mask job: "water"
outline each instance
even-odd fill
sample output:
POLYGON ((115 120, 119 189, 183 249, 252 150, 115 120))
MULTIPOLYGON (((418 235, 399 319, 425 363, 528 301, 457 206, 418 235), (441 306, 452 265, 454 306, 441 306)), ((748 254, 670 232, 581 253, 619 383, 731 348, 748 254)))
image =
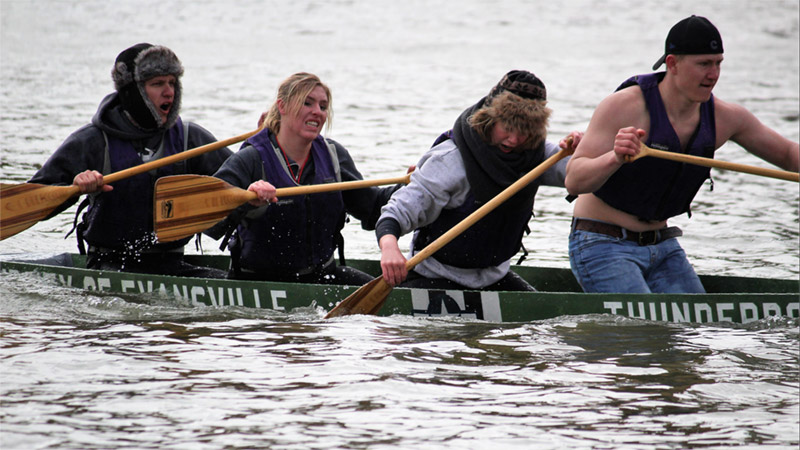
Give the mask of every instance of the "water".
MULTIPOLYGON (((3 274, 0 281, 1 385, 0 446, 5 449, 62 448, 687 448, 752 447, 797 448, 800 429, 798 320, 769 320, 743 326, 666 324, 599 316, 564 317, 545 322, 505 324, 395 317, 349 317, 325 322, 314 308, 285 314, 237 308, 192 307, 149 298, 85 292, 53 286, 27 276, 3 274)), ((401 175, 464 108, 486 93, 508 69, 530 69, 546 82, 552 110, 551 138, 586 126, 595 105, 628 75, 646 72, 662 52, 664 35, 674 22, 692 13, 708 16, 721 30, 727 52, 717 96, 750 108, 764 123, 796 142, 800 137, 798 126, 798 3, 793 1, 720 1, 707 5, 678 1, 638 4, 620 1, 523 2, 327 1, 192 1, 0 1, 0 181, 23 183, 71 131, 86 123, 112 85, 109 74, 113 58, 124 48, 141 41, 168 45, 185 63, 183 118, 197 121, 221 139, 252 130, 281 80, 297 70, 314 71, 332 87, 335 112, 331 136, 349 148, 366 179, 401 175)), ((797 184, 737 173, 714 171, 714 189, 699 192, 692 217, 671 221, 684 229, 683 245, 698 272, 797 279, 800 274, 797 184)), ((566 238, 571 210, 561 189, 541 188, 532 233, 525 241, 532 264, 567 268, 566 238)), ((63 238, 73 219, 69 211, 0 243, 0 254, 75 251, 74 240, 63 238)), ((375 238, 352 221, 345 230, 349 257, 377 257, 375 238)), ((768 166, 730 143, 721 149, 718 158, 746 164, 768 166)), ((217 253, 215 242, 205 239, 206 252, 217 253)))

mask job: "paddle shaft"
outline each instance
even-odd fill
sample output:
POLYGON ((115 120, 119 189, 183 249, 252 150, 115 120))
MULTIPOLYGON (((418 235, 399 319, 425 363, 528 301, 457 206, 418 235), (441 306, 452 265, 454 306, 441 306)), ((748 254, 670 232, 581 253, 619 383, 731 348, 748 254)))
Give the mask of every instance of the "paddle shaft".
MULTIPOLYGON (((407 184, 410 179, 410 174, 399 177, 370 180, 360 180, 344 182, 318 184, 312 185, 304 185, 292 187, 280 188, 276 188, 276 197, 285 197, 303 195, 327 192, 351 190, 369 187, 393 184, 407 184)), ((247 191, 241 197, 248 201, 257 199, 257 194, 252 191, 247 191)))
MULTIPOLYGON (((263 129, 263 125, 259 129, 220 141, 218 141, 165 157, 154 160, 106 175, 103 178, 104 184, 108 184, 134 176, 172 164, 209 152, 217 150, 227 146, 244 140, 256 134, 263 129)), ((79 193, 79 187, 73 185, 69 187, 74 196, 79 193)), ((183 137, 188 140, 188 135, 183 137)))
MULTIPOLYGON (((104 176, 104 183, 108 184, 130 177, 134 176, 200 155, 208 152, 220 149, 244 140, 254 135, 263 130, 266 125, 266 120, 263 125, 256 130, 226 139, 208 144, 145 163, 104 176)), ((183 137, 188 140, 188 135, 183 137)))
POLYGON ((532 170, 505 189, 504 190, 431 243, 406 262, 406 269, 410 270, 431 255, 443 247, 497 207, 539 177, 559 161, 573 152, 572 147, 561 150, 547 159, 532 170))
POLYGON ((360 180, 344 182, 310 185, 282 188, 276 190, 277 197, 284 197, 310 194, 334 191, 350 190, 376 186, 395 184, 408 184, 411 174, 407 174, 399 177, 370 180, 360 180))
POLYGON ((724 169, 785 180, 789 181, 800 182, 800 173, 767 168, 763 168, 696 156, 653 149, 641 143, 641 151, 637 156, 630 159, 632 161, 644 156, 651 156, 678 162, 688 163, 707 167, 724 169))
MULTIPOLYGON (((237 208, 249 201, 257 199, 256 193, 232 185, 218 178, 198 175, 177 175, 160 178, 156 184, 154 204, 154 229, 159 242, 168 242, 203 232, 217 224, 237 208)), ((410 173, 400 177, 371 180, 360 180, 312 185, 304 185, 276 189, 277 197, 285 197, 336 191, 350 190, 382 185, 402 183, 409 183, 410 173)))

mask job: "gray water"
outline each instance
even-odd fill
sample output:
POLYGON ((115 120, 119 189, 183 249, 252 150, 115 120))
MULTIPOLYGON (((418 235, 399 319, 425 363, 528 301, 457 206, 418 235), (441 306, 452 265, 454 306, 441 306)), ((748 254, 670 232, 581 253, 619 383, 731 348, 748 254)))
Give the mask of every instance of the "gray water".
MULTIPOLYGON (((796 448, 800 442, 799 320, 774 319, 738 326, 728 324, 678 325, 601 316, 564 317, 544 322, 508 324, 398 317, 353 317, 324 321, 324 311, 309 308, 286 314, 239 308, 190 307, 154 299, 65 289, 25 275, 3 274, 0 284, 0 446, 4 449, 65 448, 476 448, 796 448)), ((708 16, 722 31, 726 53, 716 96, 750 108, 764 123, 798 142, 799 7, 796 1, 639 2, 609 1, 347 1, 20 1, 0 0, 0 182, 23 183, 68 135, 89 120, 101 98, 112 89, 109 71, 119 51, 140 41, 168 45, 185 64, 183 118, 200 123, 221 139, 254 130, 259 113, 268 107, 281 80, 297 70, 316 72, 332 88, 335 114, 330 135, 349 148, 366 179, 401 175, 462 110, 486 93, 507 70, 522 68, 535 72, 547 83, 553 139, 586 126, 597 103, 629 75, 646 72, 662 52, 665 34, 674 22, 693 13, 708 16)), ((714 169, 714 190, 704 187, 696 199, 693 216, 673 219, 685 232, 682 243, 698 272, 797 279, 800 274, 798 184, 714 169)), ((531 254, 526 264, 568 268, 566 244, 571 209, 561 189, 541 188, 526 245, 531 254)), ((0 243, 0 256, 75 251, 73 238, 64 239, 73 219, 71 210, 0 243)), ((374 236, 352 221, 345 230, 348 257, 378 257, 374 236)), ((718 151, 718 159, 769 167, 731 142, 718 151)), ((218 253, 216 241, 204 240, 206 253, 218 253)))

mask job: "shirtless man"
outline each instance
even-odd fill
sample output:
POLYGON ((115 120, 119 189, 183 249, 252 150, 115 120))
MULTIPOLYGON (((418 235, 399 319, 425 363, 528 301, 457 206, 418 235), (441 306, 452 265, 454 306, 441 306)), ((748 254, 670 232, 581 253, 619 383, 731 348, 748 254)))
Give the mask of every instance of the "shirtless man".
POLYGON ((800 147, 766 126, 742 106, 725 102, 713 96, 712 91, 720 76, 723 48, 719 31, 705 17, 691 16, 674 25, 666 38, 665 53, 653 67, 653 71, 665 63, 667 71, 632 77, 598 105, 585 134, 567 167, 565 185, 571 195, 577 195, 569 247, 571 267, 585 292, 674 292, 701 293, 705 290, 676 238, 683 233, 676 227, 668 227, 667 219, 690 210, 691 201, 710 173, 710 168, 646 157, 627 164, 628 159, 638 154, 641 142, 652 148, 712 158, 716 149, 730 139, 757 156, 785 170, 798 171, 800 147))

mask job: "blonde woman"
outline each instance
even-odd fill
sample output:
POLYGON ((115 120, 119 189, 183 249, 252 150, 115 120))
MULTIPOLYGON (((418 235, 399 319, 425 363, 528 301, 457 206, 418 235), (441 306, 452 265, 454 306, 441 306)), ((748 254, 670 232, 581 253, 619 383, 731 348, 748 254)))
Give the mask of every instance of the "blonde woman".
POLYGON ((208 233, 215 237, 222 235, 227 227, 230 239, 226 241, 232 257, 229 277, 241 279, 359 285, 372 280, 369 275, 341 264, 343 257, 341 232, 347 213, 362 221, 362 228, 373 229, 382 206, 397 187, 361 189, 282 198, 278 200, 275 195, 275 188, 363 179, 347 150, 339 143, 320 134, 326 124, 330 125, 333 112, 331 91, 317 76, 309 73, 295 73, 282 82, 278 90, 276 101, 262 119, 268 123, 265 130, 247 140, 239 151, 228 160, 215 175, 231 184, 258 193, 258 198, 231 214, 222 226, 208 233), (340 264, 335 261, 334 249, 339 248, 340 264))

